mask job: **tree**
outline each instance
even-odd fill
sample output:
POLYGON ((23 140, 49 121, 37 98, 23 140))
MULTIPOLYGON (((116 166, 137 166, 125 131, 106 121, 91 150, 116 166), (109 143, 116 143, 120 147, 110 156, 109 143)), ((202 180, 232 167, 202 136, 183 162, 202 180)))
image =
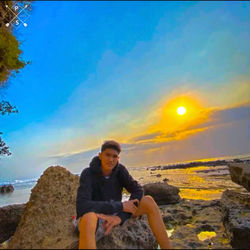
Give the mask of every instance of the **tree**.
MULTIPOLYGON (((10 22, 15 16, 15 11, 8 11, 8 8, 12 8, 16 1, 1 1, 0 4, 0 89, 5 87, 9 80, 10 76, 14 76, 26 65, 30 63, 22 61, 19 57, 22 52, 19 48, 20 43, 13 34, 13 28, 11 25, 7 27, 5 24, 10 22)), ((13 106, 7 101, 2 100, 0 103, 0 111, 1 115, 9 114, 18 112, 17 107, 13 106)), ((9 148, 0 136, 0 156, 3 155, 11 155, 9 148)), ((0 131, 0 135, 3 133, 0 131)))

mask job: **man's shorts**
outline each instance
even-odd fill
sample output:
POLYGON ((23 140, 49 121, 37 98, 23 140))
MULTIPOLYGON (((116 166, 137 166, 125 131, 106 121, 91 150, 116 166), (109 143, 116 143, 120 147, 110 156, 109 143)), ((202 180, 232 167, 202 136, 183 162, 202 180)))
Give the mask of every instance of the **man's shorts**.
MULTIPOLYGON (((105 236, 104 233, 105 232, 103 228, 103 226, 104 220, 99 218, 98 218, 95 237, 96 238, 96 242, 98 241, 105 236)), ((77 219, 77 229, 79 233, 80 231, 80 221, 81 217, 77 219)))

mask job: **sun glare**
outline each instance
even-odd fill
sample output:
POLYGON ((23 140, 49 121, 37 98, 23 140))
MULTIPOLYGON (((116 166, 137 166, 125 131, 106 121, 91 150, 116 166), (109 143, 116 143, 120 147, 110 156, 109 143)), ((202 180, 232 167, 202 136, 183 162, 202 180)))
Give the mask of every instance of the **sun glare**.
POLYGON ((182 106, 180 107, 178 107, 177 110, 178 115, 184 115, 186 112, 186 108, 182 106))

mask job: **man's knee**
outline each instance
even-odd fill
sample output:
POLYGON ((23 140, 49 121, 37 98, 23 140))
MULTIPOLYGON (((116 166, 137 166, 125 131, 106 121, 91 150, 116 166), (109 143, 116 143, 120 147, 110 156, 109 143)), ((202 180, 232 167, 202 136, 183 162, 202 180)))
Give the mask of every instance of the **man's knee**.
POLYGON ((95 229, 96 227, 97 221, 98 219, 96 213, 92 212, 89 212, 85 214, 81 217, 80 222, 80 228, 82 228, 88 226, 88 228, 92 228, 95 229))
POLYGON ((150 212, 151 211, 157 209, 155 208, 159 208, 158 207, 152 196, 148 195, 144 196, 143 196, 140 202, 140 203, 146 210, 150 212))

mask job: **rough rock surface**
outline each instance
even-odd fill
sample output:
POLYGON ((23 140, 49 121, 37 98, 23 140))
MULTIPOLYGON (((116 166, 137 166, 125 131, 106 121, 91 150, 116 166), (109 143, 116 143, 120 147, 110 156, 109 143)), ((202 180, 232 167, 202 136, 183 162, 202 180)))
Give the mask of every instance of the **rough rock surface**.
POLYGON ((13 235, 20 220, 22 212, 23 212, 25 205, 26 204, 17 204, 15 205, 11 205, 5 206, 0 208, 0 243, 1 243, 7 240, 13 235))
MULTIPOLYGON (((170 238, 173 249, 224 249, 241 248, 250 248, 249 244, 250 204, 250 195, 248 192, 242 193, 235 193, 231 191, 226 191, 223 195, 221 200, 206 201, 202 200, 194 200, 180 199, 178 189, 165 183, 153 183, 144 185, 145 194, 149 194, 164 205, 159 205, 167 230, 172 229, 173 231, 170 238), (203 241, 198 238, 199 233, 206 232, 215 232, 216 236, 203 241), (168 198, 173 195, 170 200, 168 198)), ((10 249, 16 248, 78 249, 78 237, 75 232, 71 217, 75 214, 75 207, 76 193, 79 181, 79 177, 72 174, 64 168, 58 166, 48 168, 40 178, 36 185, 32 190, 29 202, 26 205, 15 233, 10 239, 9 244, 10 249)), ((153 249, 157 248, 157 244, 148 224, 146 216, 140 218, 127 220, 124 225, 115 227, 108 236, 97 242, 97 248, 136 249, 153 249)))
POLYGON ((167 229, 172 229, 173 231, 170 239, 173 250, 174 249, 231 249, 232 248, 229 242, 224 226, 222 222, 222 216, 220 204, 219 200, 206 201, 204 200, 191 200, 183 199, 177 204, 172 204, 165 206, 160 206, 162 213, 163 219, 167 229), (198 234, 205 231, 211 232, 215 232, 216 236, 210 239, 202 241, 198 239, 198 234))
POLYGON ((152 233, 148 223, 147 217, 144 215, 139 218, 132 218, 128 220, 121 226, 116 227, 112 229, 111 233, 107 236, 101 239, 97 243, 97 248, 100 249, 156 249, 158 245, 154 236, 152 233))
POLYGON ((229 235, 231 244, 233 248, 250 249, 250 196, 249 192, 238 192, 230 190, 226 190, 223 194, 221 200, 221 204, 223 211, 223 222, 226 228, 227 234, 229 235))
POLYGON ((77 242, 77 238, 74 232, 74 227, 72 223, 72 217, 75 213, 76 191, 79 184, 79 177, 72 174, 64 168, 59 166, 55 167, 49 167, 43 174, 38 181, 36 185, 32 190, 30 198, 25 208, 18 226, 15 233, 12 237, 9 243, 9 248, 55 248, 70 248, 74 238, 77 242))
POLYGON ((248 190, 250 193, 250 163, 245 162, 243 163, 230 163, 228 164, 232 181, 242 186, 248 190))
POLYGON ((4 186, 0 186, 0 193, 9 193, 14 191, 14 189, 13 185, 2 185, 4 186))
POLYGON ((154 199, 158 205, 172 204, 177 203, 180 201, 180 197, 178 193, 181 191, 176 187, 166 183, 162 183, 158 182, 159 183, 153 183, 145 184, 143 187, 145 196, 146 195, 151 195, 154 199))
MULTIPOLYGON (((25 208, 18 226, 15 233, 10 239, 8 248, 12 249, 16 249, 20 248, 25 249, 29 248, 50 249, 78 249, 78 236, 74 228, 72 221, 72 215, 75 215, 76 194, 79 182, 79 177, 72 174, 63 167, 56 166, 48 168, 39 179, 36 185, 32 190, 30 199, 25 208)), ((139 219, 131 219, 125 222, 123 226, 115 227, 107 237, 100 240, 97 245, 99 248, 116 249, 120 248, 125 249, 131 248, 138 249, 147 249, 156 248, 157 244, 153 235, 150 229, 146 217, 139 219)))

